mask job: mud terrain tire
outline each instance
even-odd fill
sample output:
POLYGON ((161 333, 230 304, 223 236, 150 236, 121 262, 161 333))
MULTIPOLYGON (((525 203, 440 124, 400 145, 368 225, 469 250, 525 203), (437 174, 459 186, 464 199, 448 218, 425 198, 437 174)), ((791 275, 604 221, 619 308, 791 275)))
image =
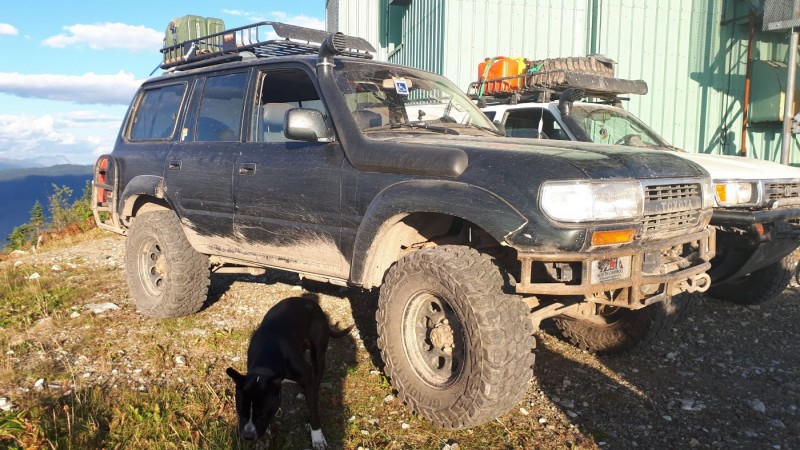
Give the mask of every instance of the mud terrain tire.
POLYGON ((196 252, 191 246, 185 236, 178 218, 172 211, 151 211, 136 217, 133 222, 126 243, 125 266, 127 280, 132 298, 142 314, 155 318, 179 317, 192 314, 200 310, 207 298, 210 279, 210 270, 207 256, 196 252))
POLYGON ((782 293, 790 283, 798 262, 796 254, 794 252, 787 255, 779 261, 749 274, 741 279, 712 286, 707 293, 709 297, 742 305, 754 305, 763 303, 776 297, 782 293))
POLYGON ((388 272, 381 290, 377 313, 378 341, 387 374, 401 399, 413 410, 440 427, 455 429, 478 425, 508 412, 524 395, 533 372, 535 340, 532 335, 532 326, 528 318, 529 309, 518 297, 502 293, 503 279, 490 257, 467 247, 457 246, 444 246, 420 250, 402 257, 388 272))
POLYGON ((614 77, 614 71, 613 64, 605 64, 596 58, 590 57, 568 57, 566 58, 553 58, 535 62, 534 65, 542 64, 541 72, 560 70, 584 73, 607 77, 614 77))
POLYGON ((534 67, 541 65, 540 70, 530 75, 530 85, 543 86, 555 86, 563 84, 565 81, 564 71, 584 73, 604 77, 614 77, 614 69, 613 64, 605 64, 596 58, 588 57, 571 57, 567 58, 555 58, 538 61, 534 61, 530 66, 534 67))
POLYGON ((687 294, 683 294, 638 310, 630 310, 622 308, 614 308, 605 315, 606 323, 600 323, 594 320, 580 320, 568 317, 562 317, 555 320, 556 326, 565 340, 581 349, 594 353, 609 355, 623 353, 648 344, 663 337, 679 320, 685 314, 692 309, 697 297, 687 294))

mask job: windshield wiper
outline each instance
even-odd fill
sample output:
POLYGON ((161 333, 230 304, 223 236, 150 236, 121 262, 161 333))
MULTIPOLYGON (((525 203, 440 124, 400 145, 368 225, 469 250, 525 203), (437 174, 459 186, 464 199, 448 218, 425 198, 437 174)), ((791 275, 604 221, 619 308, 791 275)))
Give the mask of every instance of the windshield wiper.
POLYGON ((464 125, 466 126, 476 128, 485 131, 490 132, 496 135, 500 136, 504 136, 506 135, 498 130, 494 129, 493 129, 489 127, 480 125, 471 122, 464 125))
POLYGON ((363 132, 376 131, 388 129, 394 129, 405 128, 426 130, 432 132, 458 135, 462 134, 456 130, 448 127, 436 125, 431 125, 425 122, 413 122, 409 123, 403 122, 388 124, 364 128, 362 130, 363 132))
POLYGON ((429 130, 433 132, 438 132, 448 134, 459 135, 460 133, 453 129, 447 127, 434 125, 430 125, 424 122, 416 122, 406 123, 402 122, 400 123, 395 123, 390 125, 390 128, 402 128, 400 127, 415 129, 422 129, 429 130))

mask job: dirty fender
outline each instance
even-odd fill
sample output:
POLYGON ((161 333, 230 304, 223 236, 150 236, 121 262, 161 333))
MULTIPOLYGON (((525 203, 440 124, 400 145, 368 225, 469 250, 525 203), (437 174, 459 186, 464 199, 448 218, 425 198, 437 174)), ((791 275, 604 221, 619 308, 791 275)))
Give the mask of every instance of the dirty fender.
POLYGON ((458 182, 431 180, 417 180, 395 184, 385 189, 373 200, 365 213, 355 239, 351 278, 358 285, 366 281, 367 274, 366 263, 371 252, 378 247, 381 227, 393 218, 414 213, 436 213, 448 215, 470 221, 487 232, 500 243, 506 243, 508 237, 525 226, 528 222, 523 215, 504 200, 489 191, 476 186, 458 182))

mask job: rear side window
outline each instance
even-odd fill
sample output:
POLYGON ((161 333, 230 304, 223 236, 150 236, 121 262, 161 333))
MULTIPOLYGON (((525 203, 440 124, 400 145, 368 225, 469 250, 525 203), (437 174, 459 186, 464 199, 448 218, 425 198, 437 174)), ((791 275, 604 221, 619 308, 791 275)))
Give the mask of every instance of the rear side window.
POLYGON ((247 86, 248 72, 240 72, 225 75, 208 77, 203 88, 195 128, 195 141, 240 141, 241 129, 245 90, 247 86))
POLYGON ((569 136, 561 129, 561 127, 550 112, 541 108, 528 108, 526 109, 516 109, 508 111, 505 122, 505 127, 506 135, 510 137, 538 138, 562 140, 569 140, 569 136))
POLYGON ((135 141, 144 140, 166 140, 171 138, 174 132, 179 110, 186 88, 186 84, 177 84, 145 90, 134 115, 129 135, 130 139, 135 141))

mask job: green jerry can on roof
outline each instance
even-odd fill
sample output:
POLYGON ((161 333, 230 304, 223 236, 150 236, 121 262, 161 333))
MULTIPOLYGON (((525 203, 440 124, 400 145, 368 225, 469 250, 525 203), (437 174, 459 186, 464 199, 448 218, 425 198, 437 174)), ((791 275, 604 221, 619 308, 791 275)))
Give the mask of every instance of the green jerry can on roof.
MULTIPOLYGON (((218 18, 209 17, 205 19, 207 34, 210 35, 225 32, 225 25, 223 20, 218 18)), ((221 50, 223 42, 223 37, 221 34, 218 36, 214 36, 207 39, 204 45, 210 51, 217 51, 221 50)))
POLYGON ((164 47, 181 46, 172 51, 164 53, 165 57, 165 62, 170 62, 174 59, 184 58, 191 47, 190 45, 180 45, 185 42, 198 41, 194 51, 205 53, 217 51, 221 50, 222 44, 222 36, 217 36, 207 39, 201 40, 199 39, 211 34, 220 33, 225 30, 225 25, 223 19, 213 18, 208 18, 196 15, 186 15, 179 18, 172 19, 169 23, 166 30, 164 40, 164 47))

